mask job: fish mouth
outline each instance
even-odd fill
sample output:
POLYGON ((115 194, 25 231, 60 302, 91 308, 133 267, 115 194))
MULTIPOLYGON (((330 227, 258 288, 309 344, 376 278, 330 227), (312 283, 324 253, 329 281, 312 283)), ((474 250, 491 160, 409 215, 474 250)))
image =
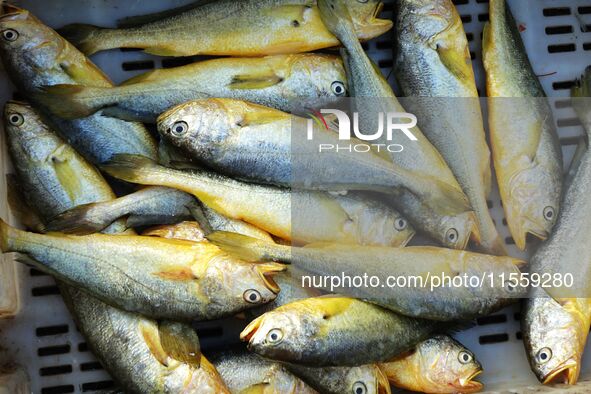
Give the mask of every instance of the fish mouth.
POLYGON ((240 340, 245 342, 249 342, 249 346, 251 340, 257 331, 260 327, 262 323, 261 317, 257 318, 247 325, 244 329, 240 334, 240 340))
POLYGON ((383 34, 388 31, 393 27, 393 23, 391 20, 387 19, 378 18, 378 16, 381 12, 384 6, 384 2, 379 2, 376 6, 373 11, 367 19, 368 20, 362 21, 361 26, 356 26, 356 30, 360 40, 365 41, 383 34))
POLYGON ((405 240, 401 243, 399 247, 405 247, 411 240, 416 234, 416 232, 417 231, 413 230, 409 232, 409 234, 405 240))
POLYGON ((279 285, 274 281, 273 276, 274 274, 285 271, 287 269, 286 265, 278 263, 271 262, 269 263, 259 263, 255 266, 259 274, 259 275, 264 282, 266 286, 269 290, 275 294, 279 293, 280 289, 279 285))
POLYGON ((476 376, 480 375, 483 371, 482 369, 478 369, 472 374, 467 378, 463 378, 459 380, 459 386, 454 387, 462 393, 474 393, 480 391, 483 387, 483 383, 473 380, 476 376))
POLYGON ((578 362, 570 360, 572 361, 568 361, 546 375, 542 380, 543 385, 554 383, 561 383, 565 384, 572 385, 576 384, 579 375, 579 371, 578 362))
POLYGON ((376 366, 377 372, 377 380, 376 384, 377 388, 377 394, 391 394, 391 387, 389 382, 386 376, 382 370, 379 366, 376 366))

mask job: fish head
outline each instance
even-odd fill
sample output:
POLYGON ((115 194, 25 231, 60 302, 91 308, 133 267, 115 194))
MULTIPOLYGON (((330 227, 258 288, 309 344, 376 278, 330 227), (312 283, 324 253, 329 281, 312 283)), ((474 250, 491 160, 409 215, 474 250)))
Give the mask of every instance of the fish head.
POLYGON ((391 20, 377 18, 383 7, 383 2, 376 0, 324 0, 318 2, 318 7, 323 22, 329 31, 338 36, 356 34, 357 38, 362 41, 368 40, 384 33, 391 29, 393 25, 391 20))
POLYGON ((9 70, 14 69, 19 70, 16 75, 25 73, 24 78, 28 77, 26 73, 28 69, 32 77, 35 70, 46 70, 58 66, 57 61, 64 50, 65 42, 56 32, 42 23, 35 17, 27 11, 11 5, 5 4, 0 6, 1 11, 0 18, 0 51, 5 65, 9 70))
POLYGON ((391 20, 378 18, 383 8, 384 2, 377 0, 354 0, 352 1, 347 1, 346 4, 357 34, 360 40, 364 41, 383 34, 388 31, 394 26, 391 20))
POLYGON ((241 114, 237 100, 211 99, 201 99, 179 105, 170 109, 159 116, 157 120, 158 132, 164 140, 181 149, 197 155, 201 158, 206 159, 211 155, 215 154, 217 148, 232 136, 233 131, 240 126, 241 114))
POLYGON ((282 361, 296 361, 306 354, 311 340, 319 334, 319 329, 322 318, 322 313, 305 302, 295 302, 279 307, 256 318, 240 334, 241 341, 247 341, 249 349, 264 357, 282 361))
POLYGON ((206 295, 215 305, 221 305, 231 311, 237 311, 262 305, 274 300, 281 289, 273 279, 273 275, 286 270, 286 266, 278 263, 246 263, 223 255, 214 258, 207 269, 203 281, 206 295))
POLYGON ((475 358, 474 354, 467 349, 461 344, 450 337, 446 335, 438 335, 420 343, 415 351, 420 366, 418 372, 417 380, 425 380, 423 389, 427 392, 452 392, 450 389, 455 393, 473 393, 481 390, 483 385, 473 379, 483 371, 481 364, 475 358))
POLYGON ((402 6, 397 21, 397 29, 407 31, 413 32, 416 39, 422 42, 427 42, 436 41, 439 34, 446 31, 455 23, 461 25, 461 20, 451 1, 443 0, 403 0, 404 6, 402 6))
POLYGON ((468 241, 471 239, 479 244, 480 240, 480 233, 477 224, 476 217, 473 211, 467 211, 456 215, 444 216, 439 222, 437 226, 437 239, 445 246, 449 248, 463 250, 467 247, 468 241))
POLYGON ((506 213, 508 226, 518 248, 525 249, 527 233, 529 233, 543 240, 547 239, 557 219, 561 192, 560 187, 562 178, 561 171, 546 170, 539 165, 530 169, 522 171, 514 176, 509 184, 510 196, 504 202, 504 208, 506 213), (554 172, 559 176, 552 175, 554 172))
POLYGON ((287 91, 284 92, 285 96, 290 97, 330 97, 330 98, 347 96, 348 88, 344 66, 341 58, 333 55, 309 54, 300 54, 298 55, 291 55, 292 60, 289 75, 282 85, 287 91))
POLYGON ((7 136, 8 144, 11 155, 15 158, 15 165, 19 166, 31 162, 42 162, 47 161, 56 149, 64 144, 56 135, 49 130, 34 109, 27 103, 14 101, 10 101, 5 104, 4 111, 4 124, 7 136))
POLYGON ((345 378, 345 385, 346 389, 345 393, 349 394, 368 394, 372 393, 379 394, 390 394, 391 392, 389 381, 381 369, 375 364, 370 364, 362 366, 354 367, 349 368, 345 378))
POLYGON ((579 376, 582 352, 584 348, 589 327, 588 323, 576 309, 569 306, 569 300, 563 305, 551 298, 538 297, 527 299, 525 311, 523 318, 523 338, 526 352, 531 368, 541 383, 545 384, 556 383, 575 384, 579 376))

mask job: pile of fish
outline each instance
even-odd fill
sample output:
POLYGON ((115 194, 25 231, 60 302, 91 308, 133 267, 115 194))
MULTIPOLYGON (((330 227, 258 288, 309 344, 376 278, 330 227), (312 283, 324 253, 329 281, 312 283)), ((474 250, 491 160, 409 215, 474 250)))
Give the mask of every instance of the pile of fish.
MULTIPOLYGON (((377 18, 383 6, 376 0, 219 0, 198 3, 162 13, 129 18, 116 29, 76 24, 54 31, 25 9, 0 4, 0 57, 22 101, 8 101, 4 107, 4 130, 15 173, 7 176, 10 206, 25 230, 0 222, 0 250, 53 276, 74 319, 95 355, 126 393, 391 393, 391 386, 426 393, 472 393, 483 389, 475 377, 484 371, 472 352, 450 336, 480 318, 523 299, 523 339, 532 370, 542 383, 576 383, 591 318, 591 302, 580 293, 495 282, 489 286, 391 287, 360 286, 332 292, 328 286, 303 286, 302 275, 398 277, 463 276, 519 277, 522 273, 576 273, 584 280, 591 277, 591 243, 585 239, 591 230, 591 155, 583 144, 564 182, 561 151, 550 109, 505 0, 490 0, 490 20, 484 32, 483 56, 487 82, 489 147, 465 32, 452 0, 398 0, 393 21, 377 18), (340 123, 328 117, 315 125, 302 109, 319 100, 339 100, 349 96, 364 131, 380 128, 371 111, 414 113, 419 121, 408 130, 416 137, 396 153, 366 150, 352 154, 320 154, 308 160, 296 157, 294 146, 307 138, 305 125, 311 124, 316 140, 338 145, 340 123), (219 56, 187 65, 144 73, 116 86, 86 56, 114 48, 138 48, 160 56, 219 56), (529 263, 509 256, 487 207, 493 164, 509 228, 518 248, 525 249, 527 233, 544 241, 529 263), (191 322, 236 317, 247 320, 237 343, 222 350, 202 348, 191 322), (403 95, 417 100, 400 100, 360 44, 394 28, 395 76, 403 95), (427 241, 406 246, 417 232, 427 241), (156 136, 144 124, 156 124, 156 136)), ((589 134, 591 126, 591 69, 573 91, 574 106, 589 134)))

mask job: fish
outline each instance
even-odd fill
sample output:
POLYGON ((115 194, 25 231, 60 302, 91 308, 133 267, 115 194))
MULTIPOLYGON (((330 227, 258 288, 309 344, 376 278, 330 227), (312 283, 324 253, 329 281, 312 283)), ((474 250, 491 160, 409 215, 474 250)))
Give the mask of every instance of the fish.
POLYGON ((468 198, 477 218, 480 237, 479 247, 488 254, 507 255, 506 249, 490 215, 487 200, 491 187, 490 151, 486 142, 482 115, 472 67, 468 43, 460 16, 451 0, 403 0, 398 3, 399 9, 395 24, 396 45, 395 76, 405 96, 414 98, 405 102, 408 109, 417 116, 422 131, 443 156, 468 198))
POLYGON ((159 115, 170 108, 192 100, 213 97, 223 97, 247 100, 254 103, 290 112, 296 109, 296 100, 343 97, 347 94, 347 82, 341 59, 333 55, 307 53, 303 54, 276 55, 259 58, 221 58, 197 62, 174 68, 154 70, 134 77, 115 87, 95 87, 65 84, 49 86, 43 90, 53 95, 54 100, 48 103, 55 114, 68 119, 72 119, 89 116, 98 111, 104 114, 126 120, 154 123, 159 115))
MULTIPOLYGON (((591 324, 591 296, 588 285, 591 274, 591 246, 587 241, 585 234, 591 230, 591 204, 587 197, 591 191, 591 152, 587 149, 580 151, 572 170, 573 174, 570 179, 561 201, 561 208, 551 235, 536 251, 530 259, 529 268, 531 275, 548 275, 552 278, 560 278, 562 283, 553 282, 543 288, 534 288, 524 302, 521 325, 526 352, 532 370, 540 382, 547 384, 555 382, 575 384, 579 377, 581 366, 581 359, 591 324), (572 283, 567 282, 568 275, 572 276, 572 283)), ((585 129, 588 139, 591 134, 591 129, 585 129)))
POLYGON ((437 328, 436 322, 411 318, 399 315, 375 305, 350 297, 329 295, 296 301, 279 307, 256 318, 240 334, 241 340, 247 342, 248 349, 268 359, 316 367, 343 366, 356 366, 388 360, 408 350, 417 343, 432 334, 437 328))
POLYGON ((248 352, 243 349, 232 349, 212 353, 209 358, 232 393, 249 394, 279 394, 283 393, 304 394, 317 394, 317 391, 312 388, 301 379, 292 373, 283 365, 279 363, 267 360, 254 354, 248 352))
MULTIPOLYGON (((404 146, 402 151, 387 155, 391 161, 419 176, 445 183, 459 194, 457 198, 463 202, 462 206, 437 207, 405 190, 400 190, 398 195, 391 200, 395 206, 418 230, 445 246, 456 249, 465 249, 470 239, 479 242, 480 236, 475 217, 467 198, 451 170, 440 154, 422 132, 418 126, 409 129, 417 141, 411 141, 394 134, 391 141, 383 138, 380 142, 385 144, 398 143, 404 146)), ((378 112, 407 112, 395 95, 392 89, 375 64, 369 59, 355 35, 352 14, 346 9, 345 2, 338 0, 319 0, 318 5, 321 17, 328 29, 337 37, 344 47, 341 52, 347 77, 349 91, 355 108, 359 116, 359 124, 364 125, 364 130, 377 130, 381 128, 377 116, 378 112)))
MULTIPOLYGON (((199 342, 191 327, 182 323, 159 322, 114 308, 78 289, 58 280, 57 284, 63 297, 79 328, 93 352, 105 368, 127 392, 134 393, 177 391, 200 393, 229 393, 217 373, 200 353, 199 342)), ((57 136, 51 136, 52 129, 39 118, 27 103, 8 102, 5 107, 6 112, 4 117, 8 146, 20 185, 25 186, 27 200, 33 204, 51 198, 59 200, 52 204, 28 206, 22 197, 19 201, 28 209, 12 213, 34 213, 41 222, 43 217, 52 217, 80 203, 87 203, 91 197, 100 202, 114 198, 114 194, 107 183, 93 167, 57 136), (58 177, 51 161, 52 148, 59 152, 70 152, 64 167, 69 170, 61 173, 68 176, 58 177), (82 194, 74 179, 92 179, 82 194), (11 115, 18 114, 17 126, 10 124, 11 115)), ((114 234, 130 233, 121 221, 117 221, 103 231, 114 234)))
POLYGON ((53 30, 46 26, 29 12, 23 9, 3 3, 0 9, 0 31, 6 32, 0 39, 0 57, 12 81, 21 93, 28 98, 44 116, 50 125, 90 162, 97 164, 107 160, 116 153, 133 153, 156 159, 157 154, 155 141, 143 125, 136 122, 128 122, 98 113, 89 117, 73 120, 64 120, 50 112, 48 104, 55 99, 41 91, 46 86, 60 84, 73 84, 100 87, 112 87, 112 81, 87 58, 53 30))
MULTIPOLYGON (((184 171, 161 166, 146 158, 135 155, 120 155, 101 167, 104 171, 118 179, 146 185, 157 185, 171 187, 193 194, 205 205, 228 218, 242 220, 282 239, 303 243, 322 241, 331 241, 358 244, 362 242, 368 243, 367 235, 359 230, 358 225, 338 201, 328 193, 319 191, 293 190, 272 186, 244 182, 202 170, 196 171, 184 171), (291 215, 296 212, 306 212, 306 215, 291 215), (359 239, 359 234, 363 234, 363 239, 359 239)), ((376 232, 377 239, 374 243, 384 242, 382 235, 376 232)))
POLYGON ((482 390, 483 384, 473 379, 483 372, 482 366, 476 359, 474 354, 459 342, 446 335, 437 335, 420 343, 408 353, 386 363, 380 363, 379 367, 392 385, 405 390, 435 394, 475 393, 482 390))
POLYGON ((430 246, 412 246, 401 248, 350 245, 331 243, 313 243, 300 247, 273 244, 232 233, 214 232, 206 237, 226 251, 247 261, 282 261, 307 273, 302 283, 333 292, 338 291, 350 296, 366 300, 398 313, 413 317, 441 321, 468 320, 494 312, 526 295, 527 289, 508 280, 521 274, 520 267, 526 265, 524 261, 510 257, 489 255, 430 246), (451 278, 465 278, 460 282, 451 278))
POLYGON ((123 218, 128 228, 161 224, 173 224, 183 220, 192 218, 191 207, 198 207, 198 201, 190 194, 171 188, 154 186, 141 189, 133 193, 106 201, 93 203, 81 204, 54 217, 49 219, 47 230, 79 235, 86 235, 101 231, 119 218, 123 218))
POLYGON ((69 286, 65 296, 69 309, 74 312, 75 319, 90 348, 110 374, 127 393, 178 392, 200 394, 231 394, 215 368, 200 351, 197 336, 191 326, 181 323, 166 321, 155 321, 134 313, 127 312, 117 309, 88 296, 83 291, 69 286))
POLYGON ((0 220, 0 249, 4 252, 19 252, 35 259, 36 267, 55 276, 68 283, 82 288, 97 298, 127 311, 140 313, 148 317, 179 320, 209 320, 228 316, 272 300, 280 290, 272 279, 272 275, 285 269, 285 265, 274 263, 255 264, 243 262, 228 255, 209 242, 193 242, 144 236, 95 234, 83 236, 74 236, 58 233, 38 234, 15 229, 0 220))
MULTIPOLYGON (((307 52, 338 45, 338 40, 326 30, 321 20, 314 0, 267 0, 263 1, 249 0, 238 2, 227 0, 208 2, 199 6, 182 9, 180 13, 164 15, 163 19, 153 21, 137 26, 120 29, 107 29, 89 25, 75 24, 63 27, 60 32, 87 55, 114 48, 140 48, 148 53, 163 56, 184 56, 203 55, 226 56, 258 56, 276 54, 307 52)), ((368 40, 384 33, 391 29, 392 21, 376 18, 382 8, 382 3, 376 0, 359 2, 349 2, 349 8, 355 16, 354 21, 358 37, 362 40, 368 40)))
MULTIPOLYGON (((7 146, 16 174, 15 183, 29 206, 34 207, 39 214, 41 221, 46 222, 57 212, 64 212, 68 207, 97 201, 104 202, 114 199, 115 195, 98 170, 87 162, 49 126, 44 121, 38 112, 26 102, 8 101, 4 107, 3 117, 7 146)), ((102 228, 106 228, 116 220, 112 220, 102 228)))
POLYGON ((310 190, 367 190, 398 194, 398 189, 403 188, 436 206, 454 207, 463 206, 463 194, 447 184, 434 179, 420 177, 404 168, 394 165, 370 151, 354 152, 318 152, 318 144, 338 145, 339 141, 336 131, 322 127, 315 127, 313 144, 308 140, 310 131, 307 126, 315 124, 309 119, 298 117, 281 111, 240 100, 215 98, 195 100, 175 107, 160 115, 157 121, 158 131, 164 140, 188 154, 192 158, 232 177, 268 184, 310 190), (311 159, 315 154, 317 159, 311 159))
POLYGON ((532 370, 540 382, 544 384, 561 383, 573 385, 577 383, 581 369, 581 361, 591 323, 591 301, 587 298, 563 298, 559 302, 544 294, 538 294, 524 300, 521 325, 524 345, 529 363, 532 370))
POLYGON ((573 107, 587 132, 587 133, 591 133, 591 99, 588 97, 591 97, 591 66, 589 66, 573 88, 571 94, 573 107))
POLYGON ((508 226, 517 247, 524 251, 528 233, 543 240, 547 239, 558 216, 562 189, 562 154, 551 109, 543 89, 529 61, 515 21, 505 0, 493 0, 489 2, 490 20, 484 29, 483 42, 483 60, 486 72, 488 104, 488 118, 494 166, 508 226))
POLYGON ((387 379, 379 367, 375 364, 369 364, 360 366, 346 367, 311 367, 295 364, 286 364, 287 368, 322 393, 331 394, 337 394, 348 393, 355 394, 359 393, 370 394, 391 394, 390 384, 387 379))

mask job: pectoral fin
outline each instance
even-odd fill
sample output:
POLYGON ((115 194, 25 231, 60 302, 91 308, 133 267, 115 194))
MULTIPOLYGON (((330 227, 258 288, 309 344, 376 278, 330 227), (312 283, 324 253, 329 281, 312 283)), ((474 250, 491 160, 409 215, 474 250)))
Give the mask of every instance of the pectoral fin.
POLYGON ((168 321, 164 321, 159 323, 158 327, 162 348, 169 357, 184 363, 191 365, 195 367, 199 367, 201 360, 201 353, 199 339, 193 329, 188 325, 181 323, 168 321))

